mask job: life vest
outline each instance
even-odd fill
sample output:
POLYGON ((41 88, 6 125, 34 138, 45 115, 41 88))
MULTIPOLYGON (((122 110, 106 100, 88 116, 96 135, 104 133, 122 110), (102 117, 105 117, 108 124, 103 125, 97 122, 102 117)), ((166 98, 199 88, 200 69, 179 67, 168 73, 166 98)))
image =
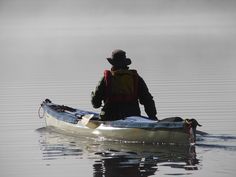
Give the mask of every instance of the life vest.
POLYGON ((104 75, 106 86, 105 92, 106 102, 127 102, 136 101, 138 98, 137 94, 138 88, 138 75, 136 70, 119 70, 113 71, 105 70, 104 73, 104 75))

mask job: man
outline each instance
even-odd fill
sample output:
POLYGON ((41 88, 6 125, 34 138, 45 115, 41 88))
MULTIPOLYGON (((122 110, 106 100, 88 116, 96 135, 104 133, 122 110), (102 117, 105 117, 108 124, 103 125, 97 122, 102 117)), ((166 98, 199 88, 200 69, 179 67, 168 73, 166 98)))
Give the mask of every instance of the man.
POLYGON ((100 115, 102 120, 116 120, 131 116, 141 116, 141 110, 140 112, 139 101, 144 107, 145 111, 150 119, 154 120, 158 120, 156 116, 156 109, 154 101, 152 96, 149 92, 147 86, 142 78, 138 74, 136 70, 129 70, 128 65, 132 64, 130 58, 126 58, 126 52, 122 50, 118 49, 112 52, 112 57, 107 59, 112 66, 111 70, 105 70, 104 75, 99 83, 96 88, 95 92, 92 92, 92 99, 91 101, 94 108, 98 108, 102 106, 102 101, 104 104, 100 115))

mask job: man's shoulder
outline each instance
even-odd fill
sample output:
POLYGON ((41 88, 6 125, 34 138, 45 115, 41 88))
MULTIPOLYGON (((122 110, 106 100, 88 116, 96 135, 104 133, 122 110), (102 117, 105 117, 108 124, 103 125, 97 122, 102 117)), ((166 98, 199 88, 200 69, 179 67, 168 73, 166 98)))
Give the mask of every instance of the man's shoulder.
POLYGON ((138 75, 138 74, 137 70, 133 69, 132 69, 128 70, 128 71, 134 74, 138 75))

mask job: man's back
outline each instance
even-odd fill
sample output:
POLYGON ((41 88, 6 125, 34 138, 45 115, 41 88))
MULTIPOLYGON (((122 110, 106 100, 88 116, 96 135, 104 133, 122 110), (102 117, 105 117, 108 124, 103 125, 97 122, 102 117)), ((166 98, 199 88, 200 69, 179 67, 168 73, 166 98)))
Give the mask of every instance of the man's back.
POLYGON ((129 70, 127 65, 131 64, 131 60, 125 57, 125 52, 121 50, 118 50, 113 52, 112 58, 108 58, 108 61, 113 65, 111 71, 106 70, 103 77, 97 86, 95 92, 92 92, 92 103, 94 108, 98 108, 102 106, 102 102, 104 105, 101 112, 101 116, 102 120, 116 120, 124 118, 130 116, 140 116, 141 112, 139 106, 139 102, 144 105, 145 111, 151 119, 156 119, 156 110, 154 101, 152 96, 149 92, 147 86, 142 78, 138 74, 136 70, 129 70))

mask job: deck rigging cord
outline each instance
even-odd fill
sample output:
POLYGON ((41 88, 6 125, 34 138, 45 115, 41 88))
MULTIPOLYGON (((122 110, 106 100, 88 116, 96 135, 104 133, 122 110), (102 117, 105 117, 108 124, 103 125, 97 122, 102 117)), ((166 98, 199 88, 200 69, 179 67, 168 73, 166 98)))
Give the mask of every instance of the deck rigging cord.
POLYGON ((44 118, 45 114, 45 110, 42 108, 42 104, 41 104, 38 110, 38 115, 40 119, 44 118))

